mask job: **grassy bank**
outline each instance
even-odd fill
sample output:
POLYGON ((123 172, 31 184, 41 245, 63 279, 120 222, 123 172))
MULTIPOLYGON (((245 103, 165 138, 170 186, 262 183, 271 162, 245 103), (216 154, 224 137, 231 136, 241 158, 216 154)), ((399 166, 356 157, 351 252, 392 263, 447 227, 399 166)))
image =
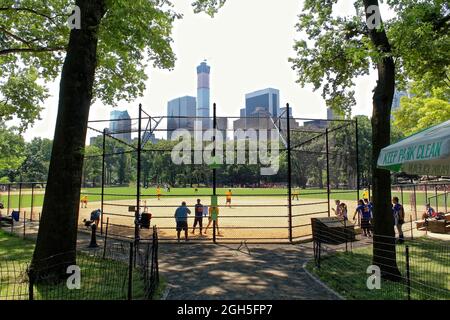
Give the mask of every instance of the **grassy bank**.
MULTIPOLYGON (((86 253, 77 253, 77 264, 81 271, 81 288, 73 290, 68 289, 65 281, 54 284, 40 284, 34 286, 34 298, 38 300, 117 300, 127 299, 128 263, 106 258, 106 259, 86 253)), ((0 230, 0 300, 11 299, 28 299, 28 283, 26 272, 28 266, 31 260, 34 249, 34 242, 30 240, 24 240, 0 230)), ((140 299, 144 298, 144 286, 138 270, 134 270, 132 286, 133 299, 140 299)), ((160 298, 164 289, 165 282, 162 280, 155 298, 160 298)))
MULTIPOLYGON (((405 245, 397 245, 397 264, 405 281, 401 282, 381 281, 381 289, 368 290, 367 281, 370 274, 366 273, 368 266, 372 265, 372 246, 354 249, 350 252, 339 252, 328 255, 322 256, 320 269, 316 268, 313 261, 307 263, 307 269, 317 276, 330 287, 347 299, 378 300, 398 300, 407 299, 405 245)), ((410 256, 411 299, 430 300, 441 299, 450 300, 450 243, 427 238, 420 238, 413 241, 408 241, 410 256)))

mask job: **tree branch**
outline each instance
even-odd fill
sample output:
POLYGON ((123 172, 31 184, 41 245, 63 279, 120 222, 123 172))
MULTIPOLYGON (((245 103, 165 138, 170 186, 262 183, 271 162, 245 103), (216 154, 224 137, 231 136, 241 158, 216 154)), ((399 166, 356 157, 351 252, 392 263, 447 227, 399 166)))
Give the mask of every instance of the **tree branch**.
POLYGON ((67 49, 63 47, 54 47, 52 48, 42 47, 40 48, 12 48, 1 50, 0 51, 0 56, 9 54, 14 53, 36 53, 47 52, 64 51, 67 49))
POLYGON ((49 19, 49 20, 53 21, 54 17, 52 17, 44 13, 42 13, 30 8, 22 8, 4 7, 0 7, 0 11, 9 11, 11 10, 20 12, 21 11, 35 14, 36 15, 49 19))
POLYGON ((30 47, 31 46, 30 42, 10 32, 3 27, 0 27, 0 31, 4 32, 7 36, 8 35, 14 39, 25 44, 30 47))

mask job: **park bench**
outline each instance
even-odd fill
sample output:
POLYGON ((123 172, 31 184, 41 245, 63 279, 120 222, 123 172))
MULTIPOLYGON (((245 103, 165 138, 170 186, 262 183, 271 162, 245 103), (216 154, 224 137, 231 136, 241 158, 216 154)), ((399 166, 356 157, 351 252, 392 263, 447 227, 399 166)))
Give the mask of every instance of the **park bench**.
POLYGON ((435 233, 439 233, 443 234, 447 233, 448 227, 447 229, 448 221, 444 220, 431 220, 429 221, 428 222, 428 231, 435 233))
POLYGON ((7 216, 1 216, 0 221, 1 224, 4 225, 12 225, 14 220, 15 221, 18 222, 20 219, 20 212, 18 211, 12 211, 11 215, 7 216))

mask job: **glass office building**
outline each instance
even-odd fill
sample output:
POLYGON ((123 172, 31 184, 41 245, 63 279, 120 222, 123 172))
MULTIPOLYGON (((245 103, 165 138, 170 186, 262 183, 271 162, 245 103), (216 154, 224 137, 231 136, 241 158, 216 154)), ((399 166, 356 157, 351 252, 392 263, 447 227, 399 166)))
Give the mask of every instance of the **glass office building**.
POLYGON ((181 129, 186 129, 193 132, 196 115, 196 98, 191 96, 185 96, 183 97, 177 98, 168 102, 167 111, 168 120, 167 127, 168 130, 167 135, 167 139, 171 141, 172 134, 174 130, 181 129))
POLYGON ((130 144, 131 140, 131 130, 132 128, 131 119, 127 111, 112 110, 110 114, 110 122, 109 131, 113 137, 124 141, 130 144))
POLYGON ((245 109, 245 113, 247 117, 251 117, 258 110, 264 109, 274 117, 277 117, 279 113, 280 103, 279 104, 280 99, 279 90, 271 88, 266 88, 268 89, 261 90, 246 94, 245 98, 246 102, 245 109))

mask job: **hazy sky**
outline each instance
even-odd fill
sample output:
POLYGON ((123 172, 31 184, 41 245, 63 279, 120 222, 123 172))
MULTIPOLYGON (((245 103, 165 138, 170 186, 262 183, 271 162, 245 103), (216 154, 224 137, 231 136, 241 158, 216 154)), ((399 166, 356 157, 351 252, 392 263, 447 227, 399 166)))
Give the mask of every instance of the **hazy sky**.
MULTIPOLYGON (((295 31, 295 25, 302 7, 302 0, 230 0, 213 19, 204 14, 194 14, 188 0, 174 0, 175 9, 184 15, 183 19, 175 22, 173 33, 173 48, 177 58, 174 70, 170 71, 148 68, 149 79, 144 96, 131 104, 123 103, 118 109, 127 109, 132 117, 137 116, 138 104, 142 103, 145 110, 153 115, 165 115, 168 100, 181 96, 188 95, 196 96, 196 66, 206 58, 211 68, 211 104, 216 101, 218 115, 229 116, 238 116, 240 108, 244 107, 244 94, 269 87, 280 89, 280 102, 283 107, 289 101, 295 117, 318 118, 326 118, 326 106, 319 92, 313 92, 311 87, 302 88, 295 82, 296 75, 287 59, 294 56, 293 46, 294 40, 302 36, 295 31)), ((37 136, 53 138, 56 117, 59 79, 51 86, 50 97, 45 104, 45 109, 41 114, 42 119, 26 132, 25 137, 28 141, 37 136)), ((352 114, 371 114, 371 97, 376 78, 372 75, 358 80, 356 91, 357 104, 352 114)), ((111 107, 96 103, 91 108, 90 119, 108 119, 111 107)), ((352 1, 342 1, 341 11, 353 10, 351 5, 352 1)))

